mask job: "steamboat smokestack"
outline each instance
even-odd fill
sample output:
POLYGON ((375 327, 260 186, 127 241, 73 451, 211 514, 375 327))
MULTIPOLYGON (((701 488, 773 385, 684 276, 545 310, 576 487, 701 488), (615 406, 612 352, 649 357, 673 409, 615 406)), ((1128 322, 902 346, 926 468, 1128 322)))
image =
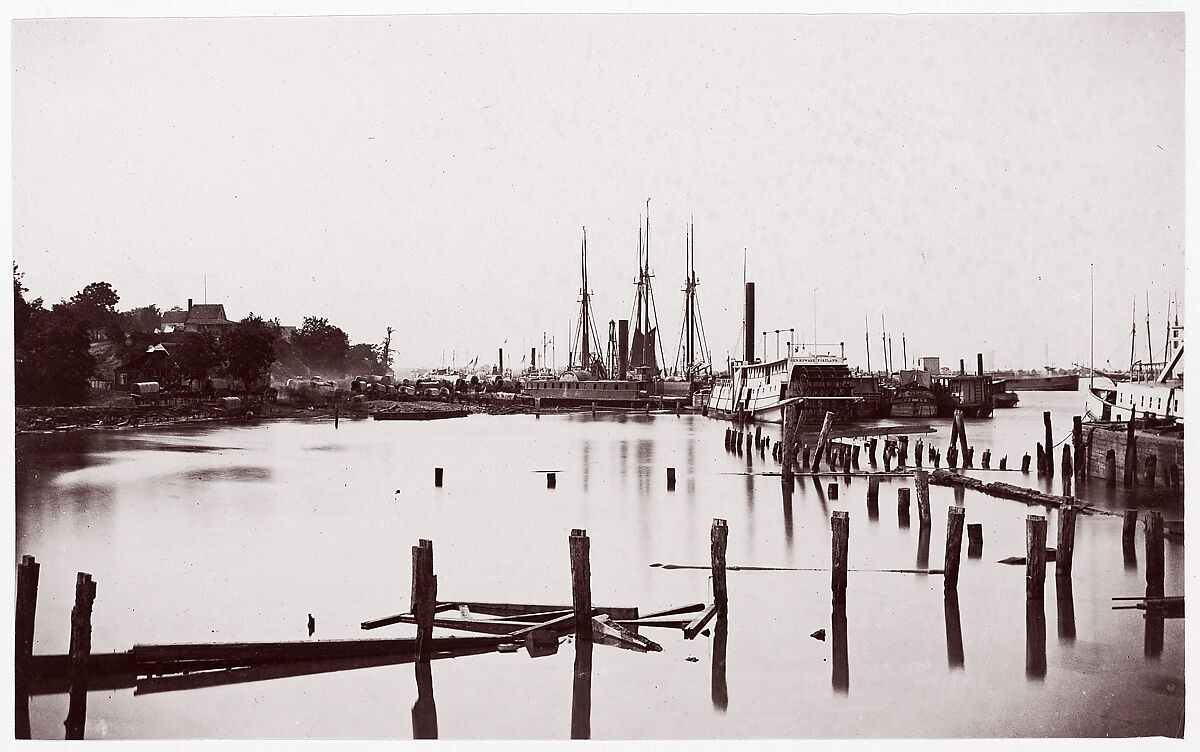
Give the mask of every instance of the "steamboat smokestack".
POLYGON ((531 353, 530 358, 531 368, 536 369, 536 361, 537 363, 536 357, 537 347, 531 348, 531 353))
POLYGON ((504 370, 504 361, 503 348, 499 348, 499 366, 498 364, 499 371, 499 375, 503 378, 504 370))
POLYGON ((744 335, 745 349, 744 358, 747 363, 754 363, 754 334, 755 330, 754 285, 752 281, 745 283, 745 328, 744 335))
POLYGON ((977 353, 977 372, 981 377, 984 373, 984 361, 982 353, 977 353))
POLYGON ((616 376, 617 379, 626 379, 627 377, 629 362, 629 320, 619 320, 618 327, 618 372, 616 376))

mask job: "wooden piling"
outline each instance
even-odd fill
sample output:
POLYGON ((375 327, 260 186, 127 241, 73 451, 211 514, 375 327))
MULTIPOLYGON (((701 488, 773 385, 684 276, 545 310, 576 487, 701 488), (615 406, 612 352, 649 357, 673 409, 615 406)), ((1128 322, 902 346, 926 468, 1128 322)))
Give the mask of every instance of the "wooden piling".
POLYGON ((1146 579, 1148 593, 1152 592, 1162 596, 1164 584, 1164 527, 1161 513, 1156 511, 1150 511, 1144 519, 1145 552, 1146 560, 1146 579))
POLYGON ((1136 446, 1135 423, 1134 417, 1135 413, 1132 409, 1127 423, 1127 427, 1123 481, 1125 487, 1130 487, 1136 485, 1137 481, 1136 466, 1136 459, 1137 455, 1136 446))
POLYGON ((914 457, 915 463, 919 468, 923 463, 923 443, 922 439, 918 438, 915 443, 914 452, 914 457))
POLYGON ((71 615, 71 630, 69 647, 70 670, 69 709, 64 725, 66 730, 65 739, 70 740, 83 740, 84 734, 89 677, 88 666, 91 649, 91 616, 96 593, 96 586, 89 573, 79 572, 77 576, 75 602, 71 615))
POLYGON ((964 453, 964 461, 963 468, 970 468, 974 467, 973 462, 974 450, 973 446, 969 446, 964 453))
POLYGON ((867 501, 868 506, 873 504, 877 504, 879 492, 879 480, 877 476, 871 475, 868 480, 867 501))
POLYGON ((672 492, 675 488, 676 482, 676 472, 674 467, 668 467, 666 471, 667 490, 672 492))
POLYGON ((714 603, 720 613, 724 613, 727 608, 726 556, 728 535, 728 528, 726 520, 715 518, 712 523, 711 532, 711 565, 714 603))
POLYGON ((837 483, 829 483, 827 489, 828 497, 830 500, 834 500, 838 499, 838 488, 839 488, 837 483))
POLYGON ((1082 420, 1082 416, 1073 416, 1072 421, 1072 442, 1074 454, 1073 459, 1073 470, 1075 475, 1079 480, 1086 476, 1086 468, 1085 449, 1083 435, 1082 420))
POLYGON ((876 465, 876 459, 877 439, 872 438, 869 439, 867 444, 868 448, 868 458, 871 465, 876 465))
POLYGON ((435 467, 434 478, 435 483, 435 487, 442 487, 443 485, 444 470, 440 467, 435 467))
POLYGON ((959 447, 963 455, 967 455, 968 445, 968 440, 964 414, 962 410, 954 410, 954 419, 958 426, 958 431, 959 447))
POLYGON ((426 662, 430 659, 433 625, 436 609, 436 579, 434 574, 433 551, 432 540, 420 539, 418 545, 412 547, 411 610, 417 624, 416 651, 417 662, 426 662))
POLYGON ((985 449, 982 455, 981 466, 985 469, 990 469, 990 465, 991 455, 990 449, 985 449))
POLYGON ((1176 464, 1172 464, 1169 469, 1169 482, 1171 488, 1179 488, 1179 466, 1176 464))
POLYGON ((802 447, 802 464, 801 462, 802 469, 807 470, 810 468, 810 447, 805 443, 802 447))
POLYGON ((556 489, 556 473, 552 472, 548 472, 546 475, 546 485, 547 489, 556 489))
POLYGON ((1123 515, 1122 542, 1127 546, 1132 544, 1134 540, 1136 532, 1136 525, 1138 518, 1138 511, 1135 509, 1125 509, 1123 515))
POLYGON ((1021 472, 1026 474, 1029 472, 1031 461, 1031 456, 1027 453, 1022 458, 1021 468, 1021 472))
POLYGON ((1031 598, 1040 598, 1044 593, 1044 588, 1046 557, 1046 538, 1047 522, 1046 518, 1038 515, 1028 515, 1027 520, 1026 594, 1031 598))
POLYGON ((835 414, 831 411, 826 411, 821 429, 818 438, 814 460, 813 468, 814 472, 819 470, 822 456, 822 454, 828 450, 829 435, 831 430, 835 414))
POLYGON ((1157 454, 1150 454, 1146 457, 1145 464, 1145 471, 1144 482, 1147 487, 1154 488, 1156 480, 1157 458, 1157 454))
POLYGON ((15 640, 14 682, 15 720, 15 735, 17 739, 30 739, 29 694, 30 668, 33 648, 35 619, 40 566, 32 556, 26 554, 18 565, 14 636, 15 640))
MULTIPOLYGON (((1070 578, 1072 572, 1073 554, 1077 509, 1073 504, 1064 504, 1059 508, 1056 562, 1056 577, 1070 578)), ((1064 477, 1064 483, 1069 481, 1064 477)), ((1067 471, 1064 467, 1064 476, 1067 471)))
POLYGON ((930 513, 928 473, 922 470, 916 470, 915 475, 916 489, 919 521, 921 526, 927 526, 931 524, 931 517, 930 513))
POLYGON ((1071 451, 1070 447, 1064 445, 1062 452, 1062 485, 1064 498, 1073 496, 1072 481, 1074 476, 1071 451))
POLYGON ((1037 475, 1040 477, 1046 474, 1047 459, 1045 450, 1040 442, 1037 445, 1037 475))
POLYGON ((978 523, 967 524, 968 550, 968 558, 978 558, 982 556, 983 546, 983 531, 982 524, 978 523))
POLYGON ((846 600, 849 524, 849 513, 845 511, 834 511, 831 515, 832 547, 831 579, 832 599, 835 604, 844 604, 846 600))
POLYGON ((591 413, 592 417, 596 417, 597 408, 597 404, 594 400, 591 404, 591 413))
POLYGON ((1001 458, 999 465, 999 470, 1007 470, 1007 455, 1001 458))
POLYGON ((944 572, 945 590, 955 590, 957 586, 960 560, 962 535, 965 518, 965 508, 953 506, 948 508, 948 517, 946 535, 946 542, 944 572))
POLYGON ((591 615, 592 608, 590 586, 590 541, 584 529, 573 529, 569 539, 569 546, 572 582, 572 593, 576 640, 592 641, 591 615))
POLYGON ((1046 454, 1046 467, 1045 472, 1047 476, 1052 477, 1054 474, 1053 450, 1054 444, 1052 430, 1051 411, 1044 411, 1043 416, 1045 431, 1045 439, 1044 450, 1046 454))
POLYGON ((853 448, 852 454, 851 463, 854 469, 858 469, 860 466, 860 461, 859 463, 860 455, 861 445, 855 444, 853 448))

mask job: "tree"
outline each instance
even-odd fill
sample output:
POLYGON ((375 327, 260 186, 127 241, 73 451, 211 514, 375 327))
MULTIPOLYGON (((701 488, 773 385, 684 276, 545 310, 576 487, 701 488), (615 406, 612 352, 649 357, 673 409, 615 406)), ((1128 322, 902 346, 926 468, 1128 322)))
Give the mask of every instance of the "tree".
POLYGON ((348 350, 346 360, 346 368, 349 373, 364 375, 385 375, 388 367, 382 363, 380 357, 380 346, 361 343, 351 346, 348 350))
POLYGON ((90 341, 86 325, 64 312, 49 311, 39 308, 34 310, 25 327, 24 334, 16 348, 15 369, 15 395, 17 404, 66 405, 85 404, 88 391, 88 380, 95 368, 95 360, 89 351, 90 341))
POLYGON ((120 320, 115 308, 120 299, 112 285, 106 282, 94 282, 87 285, 68 300, 55 307, 62 307, 76 319, 93 331, 109 331, 110 335, 115 334, 120 320))
POLYGON ((210 371, 222 365, 221 350, 216 340, 211 334, 199 332, 185 332, 180 335, 178 343, 170 347, 170 351, 184 378, 203 382, 208 376, 210 371))
POLYGON ((156 305, 151 305, 134 308, 119 314, 121 328, 126 332, 153 332, 161 326, 162 314, 156 305))
POLYGON ((19 272, 17 264, 13 263, 14 310, 14 342, 20 342, 35 310, 42 310, 44 301, 40 298, 27 302, 24 297, 24 293, 29 289, 23 286, 23 273, 19 272))
POLYGON ((306 317, 301 328, 297 331, 293 339, 305 360, 307 366, 315 370, 325 370, 345 373, 346 360, 349 349, 348 337, 345 332, 338 327, 330 324, 326 318, 306 317))
POLYGON ((249 390, 250 386, 268 372, 275 359, 274 341, 277 335, 277 327, 272 323, 251 314, 228 329, 219 342, 224 357, 226 372, 231 376, 242 381, 244 388, 249 390))

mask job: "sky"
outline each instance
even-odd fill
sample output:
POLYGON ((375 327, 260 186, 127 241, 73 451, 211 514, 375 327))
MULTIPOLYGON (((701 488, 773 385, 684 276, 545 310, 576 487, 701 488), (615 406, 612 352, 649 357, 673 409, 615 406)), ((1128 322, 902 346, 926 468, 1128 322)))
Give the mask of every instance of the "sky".
POLYGON ((586 225, 594 312, 602 324, 631 315, 639 222, 649 203, 655 295, 668 364, 673 363, 683 307, 684 228, 694 221, 700 311, 715 361, 739 353, 743 274, 757 285, 757 348, 763 331, 796 328, 798 340, 844 343, 852 365, 865 365, 865 328, 878 366, 881 316, 892 334, 894 358, 938 355, 946 365, 984 353, 990 367, 1088 364, 1093 268, 1096 364, 1127 367, 1136 300, 1138 357, 1145 357, 1147 295, 1154 349, 1161 352, 1168 299, 1184 294, 1184 19, 1179 13, 1012 15, 572 15, 16 20, 12 26, 13 253, 32 295, 58 302, 95 280, 110 281, 121 295, 121 308, 220 301, 234 320, 251 312, 295 326, 312 314, 340 325, 354 341, 379 342, 390 325, 399 363, 492 362, 501 346, 510 365, 547 333, 558 365, 566 365, 568 328, 578 314, 580 238, 586 225))

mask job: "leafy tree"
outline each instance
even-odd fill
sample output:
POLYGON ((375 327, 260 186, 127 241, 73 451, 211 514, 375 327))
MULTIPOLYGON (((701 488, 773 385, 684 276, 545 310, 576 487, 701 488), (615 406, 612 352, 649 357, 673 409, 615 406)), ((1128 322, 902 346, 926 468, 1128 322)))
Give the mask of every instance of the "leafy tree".
POLYGON ((348 350, 346 360, 346 366, 347 372, 355 374, 385 375, 388 367, 381 362, 380 353, 381 347, 363 343, 352 345, 348 350))
POLYGON ((329 324, 326 318, 306 317, 293 339, 309 367, 318 370, 326 370, 344 373, 349 346, 348 337, 339 327, 329 324))
POLYGON ((119 313, 120 327, 126 332, 153 332, 161 326, 162 314, 156 305, 151 305, 135 308, 119 313))
POLYGON ((120 299, 112 285, 106 282, 92 282, 60 305, 77 320, 83 323, 92 331, 107 331, 112 339, 119 330, 119 317, 115 308, 120 299))
POLYGON ((226 370, 229 375, 242 381, 244 388, 249 389, 250 385, 267 373, 275 359, 274 343, 277 336, 277 326, 251 314, 228 329, 219 342, 224 357, 226 370))
POLYGON ((88 391, 88 380, 95 368, 95 361, 89 350, 90 342, 87 326, 64 311, 47 311, 39 307, 33 309, 24 327, 23 335, 16 347, 15 370, 15 395, 17 404, 64 405, 85 404, 88 391))
POLYGON ((186 379, 202 381, 208 377, 210 371, 222 364, 222 353, 217 341, 211 334, 199 332, 184 332, 179 337, 179 342, 168 347, 175 362, 186 379))
POLYGON ((19 342, 22 338, 27 327, 35 311, 43 309, 43 302, 41 297, 29 302, 25 300, 24 294, 29 289, 23 286, 23 273, 19 272, 18 267, 14 262, 13 269, 14 307, 14 341, 19 342))

